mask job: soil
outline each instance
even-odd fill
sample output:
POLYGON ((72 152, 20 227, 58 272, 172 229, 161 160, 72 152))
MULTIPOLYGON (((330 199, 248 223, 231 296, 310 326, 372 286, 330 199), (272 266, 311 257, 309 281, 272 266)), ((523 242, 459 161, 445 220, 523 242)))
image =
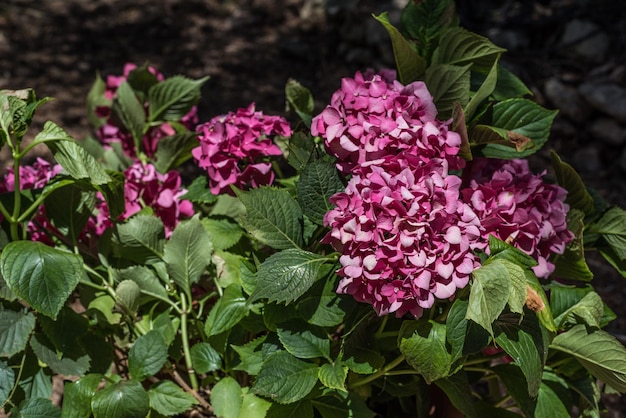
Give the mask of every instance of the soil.
MULTIPOLYGON (((167 75, 182 74, 192 78, 209 75, 199 107, 200 121, 255 102, 258 109, 270 114, 285 114, 284 85, 290 77, 313 90, 317 110, 321 110, 344 77, 367 68, 393 67, 393 58, 386 33, 370 15, 389 10, 393 20, 406 0, 49 0, 4 0, 0 5, 0 88, 15 89, 33 87, 39 97, 50 96, 55 100, 41 108, 35 121, 40 125, 46 120, 53 120, 78 139, 92 135, 85 113, 85 99, 96 74, 120 74, 125 62, 149 63, 167 75)), ((558 107, 545 98, 545 81, 556 75, 567 81, 579 81, 604 70, 626 86, 626 30, 623 24, 626 14, 626 7, 619 2, 603 0, 550 0, 532 1, 458 0, 462 25, 468 29, 509 42, 505 64, 526 82, 542 106, 558 107), (592 18, 608 34, 611 53, 601 62, 587 61, 571 54, 560 52, 559 41, 567 24, 575 18, 592 18)), ((611 203, 626 207, 626 182, 615 153, 622 150, 587 137, 582 121, 571 122, 559 115, 550 145, 567 161, 579 161, 575 165, 586 181, 611 203), (583 148, 595 152, 600 168, 589 167, 579 151, 583 148)), ((626 288, 621 277, 594 256, 591 263, 596 276, 593 285, 618 316, 608 329, 622 341, 626 343, 626 288)), ((626 416, 626 401, 608 398, 611 409, 607 416, 615 417, 626 416)), ((0 153, 0 161, 6 161, 6 154, 0 153)))

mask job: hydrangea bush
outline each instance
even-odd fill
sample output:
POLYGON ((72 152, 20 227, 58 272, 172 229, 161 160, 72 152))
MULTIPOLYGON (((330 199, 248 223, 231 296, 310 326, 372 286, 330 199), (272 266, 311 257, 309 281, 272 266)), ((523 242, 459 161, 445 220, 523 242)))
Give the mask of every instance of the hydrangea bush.
POLYGON ((286 82, 288 115, 267 115, 252 105, 201 122, 196 109, 206 78, 166 77, 149 65, 126 64, 121 75, 98 76, 88 96, 87 112, 95 137, 76 140, 51 121, 24 142, 34 111, 46 102, 30 90, 0 91, 0 145, 8 148, 13 161, 0 181, 0 403, 11 416, 123 418, 174 416, 211 416, 231 418, 426 416, 510 417, 601 416, 604 393, 626 392, 626 348, 604 328, 615 316, 595 291, 585 256, 595 250, 626 277, 626 212, 589 193, 575 171, 555 153, 543 151, 555 113, 533 102, 525 85, 498 62, 504 50, 457 25, 452 1, 428 0, 408 3, 396 29, 384 14, 375 17, 388 31, 396 60, 396 69, 366 69, 337 81, 338 88, 324 109, 315 109, 311 91, 294 80, 286 82), (30 160, 30 151, 38 144, 47 144, 56 161, 30 160), (53 382, 63 386, 62 400, 52 403, 53 382), (184 165, 197 174, 189 182, 178 171, 184 165), (551 167, 530 168, 549 160, 551 167))

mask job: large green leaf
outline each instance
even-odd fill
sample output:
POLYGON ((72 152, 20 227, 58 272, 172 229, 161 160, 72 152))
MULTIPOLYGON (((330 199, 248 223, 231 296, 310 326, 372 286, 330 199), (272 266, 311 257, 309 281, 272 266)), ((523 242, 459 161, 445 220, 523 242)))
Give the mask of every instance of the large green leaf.
POLYGON ((419 320, 417 321, 403 321, 398 338, 398 345, 401 351, 404 355, 408 364, 412 366, 425 380, 429 384, 436 380, 449 376, 451 364, 451 356, 446 347, 446 325, 431 321, 419 320))
POLYGON ((528 386, 527 381, 521 369, 518 365, 510 363, 512 364, 502 364, 491 367, 491 368, 499 377, 510 395, 515 401, 517 405, 527 417, 534 417, 537 400, 537 396, 531 396, 528 392, 528 386))
POLYGON ((145 264, 157 262, 162 260, 165 240, 165 231, 162 221, 157 217, 145 215, 132 217, 127 223, 117 225, 113 236, 114 254, 118 257, 133 261, 139 264, 145 264))
POLYGON ((304 398, 313 388, 317 381, 318 367, 314 364, 305 362, 296 358, 284 351, 280 351, 270 355, 263 364, 263 365, 252 388, 254 393, 267 397, 279 403, 292 403, 304 398))
POLYGON ((91 359, 88 353, 79 346, 74 346, 62 353, 57 350, 49 339, 44 334, 34 334, 30 341, 30 345, 38 360, 48 366, 54 373, 61 374, 68 376, 82 376, 89 370, 91 359))
POLYGON ((84 336, 88 332, 89 322, 84 316, 77 313, 70 307, 66 306, 59 312, 56 319, 52 319, 44 316, 37 318, 42 330, 54 345, 57 350, 61 352, 65 352, 75 346, 80 338, 84 336))
POLYGON ((405 85, 419 78, 424 72, 426 68, 426 60, 419 55, 408 40, 401 34, 399 30, 392 25, 386 12, 373 17, 382 24, 387 31, 391 39, 396 66, 400 82, 405 85))
POLYGON ((128 82, 123 81, 117 89, 115 97, 113 101, 111 111, 117 116, 124 126, 126 131, 131 134, 136 145, 140 144, 144 133, 144 126, 146 122, 146 117, 143 104, 139 101, 133 89, 128 82))
POLYGON ((562 161, 556 152, 551 151, 550 154, 557 182, 561 187, 565 188, 568 192, 565 202, 569 204, 571 208, 580 210, 587 215, 593 214, 594 208, 594 204, 593 199, 587 190, 581 178, 572 166, 562 161))
POLYGON ((154 271, 144 266, 132 266, 117 272, 120 282, 127 280, 133 281, 137 286, 142 296, 137 302, 141 306, 145 301, 153 299, 168 299, 168 294, 166 289, 160 282, 154 271))
POLYGON ((62 128, 53 122, 48 120, 44 125, 43 129, 37 134, 29 146, 32 147, 41 143, 49 143, 48 146, 50 146, 50 143, 57 142, 67 141, 68 142, 74 142, 74 139, 62 128))
POLYGON ((15 416, 17 418, 61 418, 61 410, 53 404, 50 399, 40 398, 30 398, 22 402, 17 409, 16 413, 12 413, 11 416, 15 416))
POLYGON ((338 360, 332 363, 326 363, 321 366, 318 371, 318 377, 320 381, 325 387, 342 391, 346 391, 345 383, 348 373, 348 367, 338 360))
POLYGON ((555 321, 558 329, 565 329, 567 324, 568 325, 580 323, 592 327, 600 327, 602 318, 604 311, 604 304, 601 297, 595 291, 591 291, 587 293, 575 304, 555 318, 555 321))
POLYGON ((24 310, 18 312, 9 310, 0 310, 0 355, 10 357, 19 352, 24 350, 29 338, 35 327, 35 316, 31 313, 24 310))
POLYGON ((470 71, 471 63, 464 66, 456 66, 445 64, 437 64, 428 67, 426 71, 424 80, 430 92, 437 107, 438 113, 438 118, 444 120, 451 117, 455 102, 464 107, 468 103, 470 94, 470 71))
POLYGON ((3 405, 10 395, 13 387, 15 383, 15 373, 13 369, 4 361, 0 361, 0 405, 3 405))
POLYGON ((191 108, 199 101, 201 94, 201 86, 208 80, 208 76, 197 80, 192 80, 182 76, 174 76, 152 86, 148 91, 149 111, 149 120, 152 122, 161 120, 168 121, 175 121, 179 120, 188 113, 191 108))
POLYGON ((222 365, 222 360, 220 355, 208 342, 199 342, 191 347, 190 354, 194 370, 198 373, 205 373, 220 369, 222 365))
POLYGON ((495 90, 494 90, 493 94, 494 99, 499 101, 517 97, 522 97, 533 94, 523 82, 514 74, 505 67, 499 64, 498 73, 498 78, 495 90))
POLYGON ((589 329, 584 325, 576 325, 569 330, 556 336, 550 345, 551 349, 557 350, 573 356, 594 376, 621 393, 626 392, 626 350, 622 344, 611 335, 601 330, 589 329))
POLYGON ((82 418, 91 416, 91 401, 96 391, 102 380, 103 375, 97 374, 88 374, 76 381, 66 383, 64 389, 62 412, 62 418, 82 418))
POLYGON ((242 320, 249 312, 249 307, 246 300, 242 294, 241 289, 238 285, 234 284, 226 288, 222 296, 211 309, 206 319, 205 330, 207 336, 211 336, 219 334, 230 329, 242 320))
MULTIPOLYGON (((500 55, 506 51, 505 49, 497 46, 486 38, 460 27, 455 27, 447 30, 443 33, 440 39, 438 48, 434 52, 432 58, 432 64, 448 64, 461 66, 468 64, 472 64, 474 70, 492 71, 496 64, 500 55)), ((495 87, 496 76, 493 81, 493 87, 486 97, 491 93, 495 87)), ((494 73, 497 74, 497 68, 494 73)))
POLYGON ((323 327, 335 326, 341 323, 347 312, 351 310, 356 302, 353 298, 338 295, 335 290, 336 282, 334 274, 325 279, 317 281, 313 285, 300 299, 297 305, 297 310, 301 317, 311 324, 323 327))
POLYGON ((408 37, 416 41, 416 45, 421 56, 430 61, 431 56, 439 41, 439 37, 446 28, 456 25, 458 21, 455 12, 455 5, 453 0, 423 0, 418 2, 412 1, 407 4, 401 16, 401 26, 402 32, 408 37))
POLYGON ((288 150, 287 160, 290 165, 298 171, 300 171, 307 165, 313 154, 316 144, 310 133, 305 133, 301 131, 297 131, 292 134, 287 143, 287 152, 288 150))
POLYGON ((226 250, 238 243, 243 235, 243 229, 236 223, 232 222, 227 219, 203 218, 200 222, 209 235, 215 249, 218 250, 226 250))
POLYGON ((168 355, 168 347, 163 338, 160 332, 156 330, 152 330, 138 338, 130 349, 128 357, 128 367, 131 377, 140 381, 155 374, 160 370, 167 359, 168 355))
POLYGON ((509 298, 511 283, 510 275, 505 265, 498 262, 492 262, 483 266, 473 272, 474 279, 471 288, 466 318, 475 322, 493 335, 492 324, 503 311, 509 298))
POLYGON ((162 173, 166 173, 173 169, 175 169, 191 158, 191 150, 199 145, 195 132, 183 132, 171 136, 167 136, 159 140, 155 156, 156 159, 155 166, 158 171, 162 173))
POLYGON ((77 185, 73 184, 57 189, 47 196, 44 202, 46 215, 54 224, 56 228, 70 239, 76 239, 83 230, 95 207, 95 192, 85 190, 77 185))
POLYGON ((487 76, 464 109, 464 117, 470 120, 474 115, 480 104, 491 95, 495 88, 496 87, 498 70, 498 61, 495 60, 490 71, 489 71, 487 76))
POLYGON ((626 211, 618 207, 613 207, 606 211, 603 215, 596 223, 589 226, 589 233, 599 234, 609 246, 613 253, 618 256, 620 261, 626 261, 626 211))
POLYGON ((277 325, 277 333, 280 340, 287 351, 295 357, 304 359, 322 357, 329 359, 330 353, 330 341, 327 335, 321 328, 310 325, 302 321, 295 320, 291 320, 277 325))
POLYGON ((267 258, 259 267, 257 275, 258 282, 250 301, 266 298, 271 301, 290 303, 305 293, 311 286, 317 277, 321 267, 327 259, 317 254, 297 249, 289 249, 274 254, 267 258))
POLYGON ((200 175, 193 180, 191 184, 187 188, 187 192, 181 198, 192 202, 199 203, 204 203, 208 204, 213 203, 217 200, 217 195, 213 195, 208 188, 207 183, 207 177, 200 175))
POLYGON ((122 381, 106 387, 95 394, 91 403, 94 418, 145 418, 149 411, 150 407, 150 402, 148 394, 139 382, 132 380, 122 380, 122 381))
POLYGON ((5 246, 2 253, 0 264, 0 272, 10 289, 39 312, 54 319, 69 296, 81 279, 87 280, 81 256, 44 245, 38 242, 26 241, 14 241, 5 246))
POLYGON ((222 418, 236 418, 240 415, 240 411, 242 402, 242 389, 238 382, 233 378, 228 375, 215 384, 211 391, 211 406, 212 404, 216 416, 222 418))
POLYGON ((452 305, 446 319, 446 335, 451 351, 451 362, 454 362, 463 356, 475 353, 486 347, 489 343, 490 336, 486 330, 474 322, 466 320, 466 315, 469 304, 468 300, 456 299, 452 305))
POLYGON ((301 172, 299 179, 296 184, 297 190, 297 199, 305 215, 312 221, 319 225, 323 225, 323 218, 333 207, 329 200, 331 196, 345 189, 336 169, 335 165, 332 161, 320 159, 307 164, 301 172))
POLYGON ((178 225, 165 245, 164 250, 164 260, 167 264, 167 270, 171 279, 185 292, 190 292, 190 287, 199 280, 206 267, 210 264, 211 259, 212 247, 211 239, 203 227, 197 216, 182 222, 178 225))
POLYGON ((233 345, 231 346, 235 352, 239 355, 240 363, 235 366, 232 370, 238 370, 245 371, 248 375, 256 376, 259 372, 262 366, 263 360, 264 359, 263 344, 268 336, 264 335, 253 340, 241 346, 233 345))
POLYGON ((584 219, 585 215, 583 211, 576 209, 570 209, 567 215, 568 229, 574 234, 574 238, 568 243, 562 255, 555 254, 553 261, 555 265, 554 276, 567 279, 589 281, 593 279, 593 274, 586 261, 584 247, 584 219))
POLYGON ((151 407, 159 413, 166 416, 172 416, 183 413, 197 403, 194 397, 189 393, 185 392, 182 388, 171 381, 165 380, 153 385, 148 392, 151 407))
MULTIPOLYGON (((550 306, 556 317, 560 317, 580 303, 588 293, 595 293, 591 286, 581 287, 575 287, 553 284, 549 287, 550 293, 550 306)), ((614 314, 606 304, 602 303, 602 315, 599 323, 599 327, 602 328, 615 318, 614 314)), ((593 296, 593 299, 586 302, 583 306, 597 298, 593 296)), ((590 313, 595 316, 592 312, 597 309, 593 308, 590 313)))
POLYGON ((246 209, 246 213, 242 218, 243 226, 257 239, 262 243, 276 249, 297 248, 301 247, 303 240, 302 230, 303 226, 303 216, 301 208, 285 189, 262 187, 248 192, 236 192, 246 209))
POLYGON ((266 418, 267 411, 268 411, 272 404, 268 401, 255 395, 247 390, 249 388, 244 388, 243 392, 242 402, 238 418, 266 418))
POLYGON ((550 372, 546 372, 537 397, 537 402, 533 417, 538 418, 544 418, 565 417, 570 416, 571 404, 571 396, 566 383, 564 379, 550 372))

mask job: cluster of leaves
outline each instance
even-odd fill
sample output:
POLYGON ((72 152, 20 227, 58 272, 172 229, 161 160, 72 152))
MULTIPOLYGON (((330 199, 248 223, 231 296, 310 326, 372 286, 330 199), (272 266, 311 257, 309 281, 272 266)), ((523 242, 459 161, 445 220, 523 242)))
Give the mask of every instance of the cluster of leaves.
MULTIPOLYGON (((346 185, 319 140, 307 133, 314 109, 310 91, 293 80, 285 87, 289 106, 301 118, 300 130, 279 142, 284 152, 283 171, 294 175, 280 180, 280 186, 235 191, 236 196, 211 194, 202 175, 189 184, 184 198, 195 203, 196 215, 179 223, 167 239, 162 221, 147 209, 114 227, 92 248, 81 245, 80 234, 94 208, 94 195, 101 193, 114 217, 124 209, 122 169, 128 164, 120 149, 103 149, 94 139, 79 143, 49 121, 28 145, 21 143, 36 109, 48 100, 37 100, 32 91, 0 92, 0 145, 9 147, 16 168, 34 146, 45 142, 64 171, 41 190, 19 190, 0 197, 0 210, 4 218, 0 232, 0 401, 6 411, 20 417, 145 417, 174 416, 194 409, 220 417, 320 417, 426 416, 437 400, 435 385, 456 408, 468 416, 568 416, 574 406, 589 416, 600 416, 600 379, 605 390, 626 391, 626 349, 602 328, 615 317, 591 286, 592 274, 585 261, 585 251, 598 250, 621 274, 626 275, 626 212, 593 199, 574 170, 553 153, 553 165, 558 183, 569 191, 569 227, 577 237, 555 261, 557 281, 540 282, 530 269, 537 262, 512 246, 493 237, 469 287, 457 294, 454 302, 437 303, 421 319, 377 317, 372 309, 336 292, 338 254, 318 241, 326 233, 322 217, 331 209, 328 198, 346 185), (41 207, 60 234, 52 247, 28 240, 26 225, 41 207), (60 409, 49 400, 54 376, 65 382, 64 398, 60 409)), ((504 50, 458 26, 451 1, 426 0, 407 4, 398 30, 383 15, 376 17, 390 33, 401 81, 425 80, 443 118, 454 117, 456 130, 465 138, 464 157, 523 158, 537 151, 547 140, 554 113, 523 97, 529 92, 522 82, 498 63, 504 50)), ((121 127, 133 137, 137 150, 147 129, 165 121, 178 127, 175 135, 161 139, 152 161, 162 173, 188 162, 195 137, 177 123, 199 99, 203 81, 176 76, 157 84, 144 66, 134 71, 120 87, 110 108, 121 127)), ((90 110, 102 104, 104 85, 99 79, 90 93, 90 110)), ((90 111, 95 126, 102 122, 90 111)))

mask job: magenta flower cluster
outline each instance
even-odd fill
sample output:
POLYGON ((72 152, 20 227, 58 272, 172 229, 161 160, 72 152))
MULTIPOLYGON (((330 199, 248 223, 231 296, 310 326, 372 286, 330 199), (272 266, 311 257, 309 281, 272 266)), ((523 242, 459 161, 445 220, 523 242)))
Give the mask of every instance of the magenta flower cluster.
POLYGON ((210 191, 214 194, 227 193, 232 194, 231 185, 244 189, 272 183, 275 175, 268 157, 281 155, 282 151, 272 140, 271 136, 291 136, 291 129, 287 121, 283 117, 265 115, 259 111, 255 111, 255 107, 252 103, 246 108, 241 108, 234 112, 213 118, 208 122, 197 126, 198 138, 200 145, 192 150, 192 154, 199 166, 207 171, 210 191))
POLYGON ((327 151, 337 158, 337 166, 344 173, 350 173, 353 168, 366 162, 390 155, 394 155, 402 152, 417 155, 422 161, 427 162, 433 158, 446 159, 452 169, 460 168, 465 161, 457 156, 461 142, 459 135, 449 130, 449 123, 436 120, 437 110, 424 82, 414 82, 404 86, 395 79, 395 72, 386 70, 378 74, 357 72, 354 78, 344 78, 340 89, 332 95, 331 102, 313 121, 311 129, 313 136, 323 136, 327 151))
POLYGON ((549 260, 552 254, 562 254, 567 243, 573 239, 573 235, 567 228, 566 215, 570 207, 564 202, 567 192, 559 186, 545 183, 542 178, 543 174, 536 175, 531 172, 527 160, 512 160, 508 161, 480 159, 472 162, 471 171, 472 179, 469 186, 462 190, 462 199, 470 204, 481 220, 485 242, 489 235, 493 235, 500 239, 508 242, 536 259, 539 264, 532 269, 539 278, 547 278, 554 270, 554 265, 549 260))
MULTIPOLYGON (((135 145, 131 134, 119 128, 111 119, 111 108, 107 106, 102 106, 95 109, 99 117, 107 118, 107 122, 99 127, 96 134, 100 142, 109 147, 113 143, 121 143, 124 153, 132 159, 137 159, 138 152, 135 148, 135 145)), ((144 153, 149 157, 153 157, 156 152, 158 143, 163 137, 173 135, 177 132, 170 123, 165 122, 158 125, 151 127, 143 137, 141 143, 141 147, 144 153)), ((132 63, 126 63, 123 69, 123 75, 107 75, 104 96, 109 100, 113 100, 116 96, 117 90, 122 83, 127 80, 130 73, 138 67, 132 63)), ((198 122, 197 109, 194 105, 190 110, 179 122, 188 130, 193 129, 198 122)), ((148 71, 155 75, 159 82, 164 81, 164 76, 152 67, 148 67, 148 71)))

